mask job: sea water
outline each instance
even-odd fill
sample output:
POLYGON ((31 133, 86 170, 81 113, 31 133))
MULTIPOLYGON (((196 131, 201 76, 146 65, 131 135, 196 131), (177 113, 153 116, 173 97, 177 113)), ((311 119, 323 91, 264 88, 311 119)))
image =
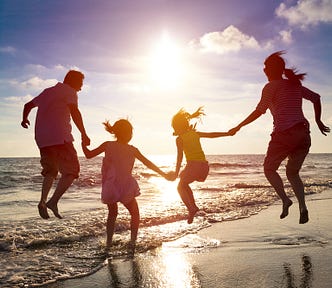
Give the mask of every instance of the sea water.
MULTIPOLYGON (((107 207, 100 201, 102 157, 92 159, 80 158, 81 168, 80 176, 63 196, 59 203, 59 210, 64 218, 60 220, 50 214, 51 218, 46 220, 40 218, 37 210, 43 178, 40 174, 39 158, 0 158, 0 287, 30 287, 57 280, 71 278, 92 273, 104 265, 105 259, 105 224, 107 216, 107 207)), ((140 186, 141 194, 137 199, 140 209, 141 221, 137 243, 137 253, 144 252, 159 246, 163 243, 197 231, 217 222, 235 220, 256 214, 276 201, 278 197, 265 178, 262 167, 264 155, 210 155, 208 159, 210 166, 210 172, 206 182, 196 182, 191 185, 195 196, 196 202, 200 209, 192 224, 186 224, 187 212, 176 190, 178 180, 170 183, 137 161, 133 173, 140 186)), ((309 154, 301 170, 301 174, 305 187, 306 194, 318 193, 332 187, 332 154, 309 154)), ((120 203, 111 257, 124 257, 127 252, 126 245, 130 238, 130 219, 128 211, 120 203)), ((150 159, 165 171, 174 170, 175 156, 151 156, 150 159)), ((284 162, 279 170, 282 178, 286 180, 284 162)), ((293 196, 287 180, 284 181, 288 195, 293 196)))

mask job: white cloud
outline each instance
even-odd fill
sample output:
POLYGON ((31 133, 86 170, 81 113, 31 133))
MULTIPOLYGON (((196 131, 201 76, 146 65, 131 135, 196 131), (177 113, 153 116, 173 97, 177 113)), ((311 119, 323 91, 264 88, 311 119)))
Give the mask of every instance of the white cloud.
POLYGON ((32 91, 39 91, 43 90, 47 87, 49 87, 55 85, 58 81, 55 79, 42 79, 36 76, 24 81, 20 81, 16 79, 5 80, 1 81, 1 82, 10 84, 11 86, 20 88, 20 89, 32 91))
POLYGON ((278 17, 284 18, 288 21, 290 25, 298 26, 304 29, 308 26, 312 25, 316 25, 321 22, 328 23, 332 22, 332 0, 299 0, 295 6, 289 7, 284 3, 281 3, 275 12, 278 17))
POLYGON ((247 35, 240 31, 239 29, 232 25, 229 25, 224 31, 211 32, 204 35, 199 39, 199 47, 204 51, 209 51, 214 52, 220 54, 224 54, 230 52, 235 52, 239 51, 244 48, 255 49, 260 48, 260 45, 254 37, 247 35))
POLYGON ((14 54, 17 50, 15 50, 17 49, 11 46, 7 46, 5 47, 0 47, 0 53, 14 54))
POLYGON ((292 43, 292 31, 290 30, 283 30, 279 32, 279 34, 280 38, 283 43, 288 44, 292 43))
POLYGON ((30 101, 33 97, 31 95, 28 95, 24 96, 10 96, 3 99, 6 101, 10 104, 20 104, 20 105, 30 101))
POLYGON ((45 87, 47 87, 55 85, 58 81, 55 79, 47 79, 45 80, 38 77, 33 77, 29 79, 20 83, 20 86, 24 89, 31 89, 31 88, 35 90, 36 89, 38 90, 45 89, 45 87))

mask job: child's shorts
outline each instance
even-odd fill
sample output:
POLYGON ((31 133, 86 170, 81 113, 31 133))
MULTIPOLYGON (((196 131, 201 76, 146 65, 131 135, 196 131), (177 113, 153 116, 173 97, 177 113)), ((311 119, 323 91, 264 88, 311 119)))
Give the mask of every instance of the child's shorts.
POLYGON ((184 169, 180 174, 180 180, 187 183, 191 183, 195 181, 204 182, 206 179, 208 175, 209 171, 209 165, 207 161, 188 161, 184 169))

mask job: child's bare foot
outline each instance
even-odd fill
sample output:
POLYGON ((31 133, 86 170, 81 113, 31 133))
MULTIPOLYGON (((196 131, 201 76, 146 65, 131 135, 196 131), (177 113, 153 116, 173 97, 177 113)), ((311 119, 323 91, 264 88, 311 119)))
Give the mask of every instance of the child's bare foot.
POLYGON ((192 223, 196 213, 200 210, 199 209, 197 206, 195 209, 189 211, 188 217, 187 219, 187 223, 190 224, 192 223))
POLYGON ((280 219, 282 219, 288 216, 289 211, 289 207, 294 203, 289 199, 288 201, 284 202, 283 203, 283 208, 282 212, 280 216, 280 219))
POLYGON ((38 205, 38 208, 39 214, 43 219, 47 219, 50 218, 47 211, 47 207, 45 203, 44 202, 40 202, 38 205))
POLYGON ((59 214, 57 204, 53 205, 51 203, 47 202, 46 204, 47 208, 49 208, 57 218, 62 219, 63 217, 59 214))

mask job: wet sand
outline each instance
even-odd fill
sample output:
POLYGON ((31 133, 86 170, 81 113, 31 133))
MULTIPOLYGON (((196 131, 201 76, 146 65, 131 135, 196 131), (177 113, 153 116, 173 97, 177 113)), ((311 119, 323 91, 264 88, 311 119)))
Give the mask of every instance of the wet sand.
POLYGON ((286 218, 280 221, 281 203, 277 203, 256 215, 249 218, 233 221, 212 224, 209 228, 204 229, 195 234, 190 234, 175 241, 162 244, 160 248, 136 255, 133 259, 108 259, 102 269, 86 277, 56 282, 45 286, 49 288, 128 287, 181 287, 230 288, 241 287, 252 288, 263 287, 272 288, 276 287, 329 288, 332 284, 332 189, 316 195, 306 196, 310 221, 303 225, 298 224, 299 214, 296 199, 290 210, 290 215, 286 218))

